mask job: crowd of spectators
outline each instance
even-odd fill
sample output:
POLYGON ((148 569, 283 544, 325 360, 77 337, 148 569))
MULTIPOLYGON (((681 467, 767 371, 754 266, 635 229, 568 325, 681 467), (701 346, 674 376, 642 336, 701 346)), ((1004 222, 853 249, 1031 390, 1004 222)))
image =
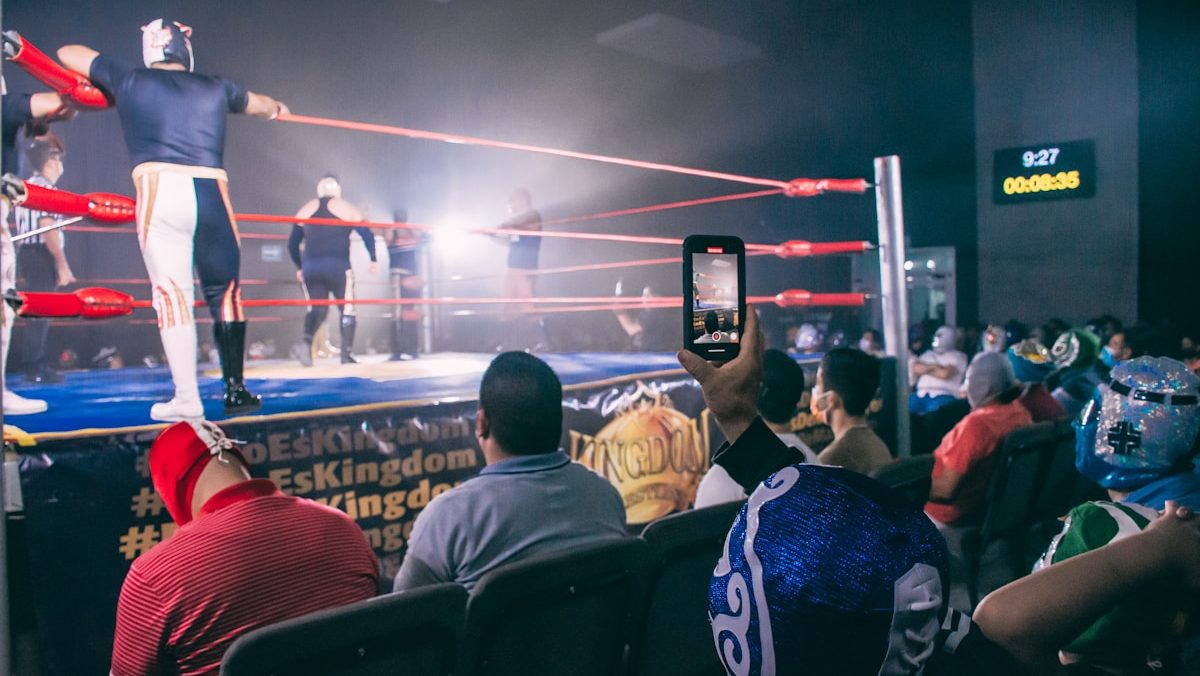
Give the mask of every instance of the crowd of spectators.
POLYGON ((999 331, 984 331, 983 345, 967 366, 961 394, 971 408, 937 447, 926 517, 914 519, 895 494, 840 468, 805 467, 746 405, 746 393, 762 367, 752 348, 720 369, 684 352, 680 361, 700 382, 707 402, 728 440, 713 460, 751 494, 743 515, 733 526, 709 593, 714 639, 730 673, 918 673, 1060 673, 1175 673, 1185 668, 1196 631, 1176 619, 1194 600, 1200 552, 1170 552, 1165 531, 1183 526, 1173 543, 1195 546, 1197 533, 1190 494, 1196 481, 1192 463, 1200 430, 1200 378, 1175 359, 1140 356, 1109 338, 1110 357, 1097 362, 1089 405, 1076 424, 1076 465, 1081 475, 1107 489, 1110 500, 1077 506, 1043 558, 1041 569, 994 590, 974 611, 955 603, 954 529, 977 526, 981 501, 1002 438, 1034 421, 1022 398, 1057 356, 1067 369, 1093 368, 1057 346, 1052 357, 999 331), (742 598, 755 598, 759 628, 737 626, 742 598))
MULTIPOLYGON (((1196 632, 1175 619, 1200 589, 1200 478, 1192 468, 1200 425, 1200 379, 1184 361, 1153 355, 1152 334, 1106 318, 1076 329, 1054 321, 1029 332, 1015 322, 981 329, 977 345, 960 342, 970 331, 914 329, 913 417, 962 411, 935 447, 927 505, 919 509, 870 476, 895 460, 872 426, 871 412, 881 381, 879 334, 825 351, 811 383, 793 356, 763 347, 755 313, 750 312, 740 357, 722 366, 681 351, 680 362, 696 380, 725 439, 698 491, 695 507, 746 500, 729 533, 708 594, 715 647, 730 673, 847 673, 1008 674, 1056 672, 1138 674, 1184 665, 1196 632), (998 449, 1007 435, 1037 421, 1058 421, 1076 413, 1076 469, 1110 498, 1077 505, 1033 572, 998 588, 974 608, 960 597, 962 534, 978 527, 998 449), (832 430, 832 442, 814 451, 795 434, 794 422, 806 415, 832 430), (744 617, 748 594, 754 595, 754 622, 744 617)), ((530 354, 513 352, 496 356, 481 380, 475 435, 487 464, 479 475, 438 496, 418 515, 401 568, 389 586, 357 526, 341 512, 281 493, 269 480, 251 479, 237 446, 212 423, 176 423, 160 435, 149 456, 154 486, 179 527, 175 535, 135 561, 121 591, 112 673, 145 673, 159 668, 214 674, 229 643, 256 627, 374 596, 380 588, 398 591, 450 581, 471 589, 487 571, 533 556, 627 534, 624 505, 614 486, 562 453, 562 385, 548 365, 530 354)))

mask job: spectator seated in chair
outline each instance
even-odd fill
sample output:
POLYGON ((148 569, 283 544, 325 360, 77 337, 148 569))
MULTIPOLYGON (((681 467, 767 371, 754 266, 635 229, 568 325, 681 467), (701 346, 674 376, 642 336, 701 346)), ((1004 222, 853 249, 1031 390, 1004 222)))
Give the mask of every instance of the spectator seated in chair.
POLYGON ((155 439, 148 456, 153 486, 178 527, 175 533, 135 560, 122 586, 118 601, 111 671, 112 676, 168 673, 217 674, 224 652, 239 636, 255 629, 320 610, 369 599, 377 593, 378 563, 359 527, 342 511, 281 493, 269 479, 251 479, 238 446, 210 421, 185 421, 172 424, 155 439))
POLYGON ((1193 465, 1200 433, 1200 378, 1180 362, 1166 358, 1139 357, 1111 368, 1109 381, 1097 387, 1090 403, 1076 423, 1076 466, 1080 473, 1106 489, 1113 500, 1161 509, 1167 500, 1173 500, 1194 510, 1200 510, 1200 479, 1193 465))
POLYGON ((820 464, 838 466, 866 475, 894 461, 888 448, 871 427, 867 419, 868 409, 879 388, 879 361, 871 355, 849 348, 837 348, 826 353, 819 367, 810 405, 812 412, 832 429, 835 440, 818 455, 817 460, 820 464))
MULTIPOLYGON (((1072 673, 1112 674, 1133 676, 1172 672, 1179 664, 1176 619, 1185 608, 1181 599, 1164 594, 1132 596, 1103 615, 1062 648, 1060 660, 1071 667, 1072 673)), ((1065 521, 1062 532, 1056 536, 1034 568, 1034 572, 1144 531, 1159 515, 1158 511, 1140 505, 1097 501, 1085 503, 1072 509, 1065 521)))
MULTIPOLYGON (((789 356, 780 350, 770 349, 763 354, 763 378, 758 400, 758 411, 768 426, 783 442, 803 456, 799 462, 817 463, 817 455, 792 431, 792 423, 798 411, 798 405, 805 391, 805 375, 803 369, 789 356)), ((713 505, 744 500, 748 495, 728 474, 721 466, 713 464, 706 473, 698 487, 694 505, 697 509, 713 505)))
POLYGON ((1077 417, 1091 397, 1100 381, 1099 373, 1092 367, 1100 356, 1100 338, 1086 328, 1073 328, 1059 336, 1051 348, 1051 355, 1057 370, 1047 378, 1046 385, 1055 399, 1063 407, 1069 419, 1077 417))
POLYGON ((1006 352, 1015 377, 1022 385, 1023 390, 1017 401, 1029 411, 1034 422, 1065 420, 1067 414, 1062 406, 1051 394, 1044 384, 1045 379, 1053 372, 1054 364, 1049 351, 1042 345, 1031 339, 1027 339, 1011 346, 1006 352))
POLYGON ((395 591, 444 582, 456 582, 472 590, 484 574, 504 564, 606 538, 625 537, 625 506, 616 489, 605 479, 572 460, 558 448, 562 432, 562 386, 557 376, 545 362, 525 352, 506 352, 494 358, 482 377, 475 433, 487 464, 479 475, 438 496, 417 516, 403 563, 393 582, 395 591))
POLYGON ((910 381, 915 381, 915 391, 910 397, 910 410, 913 414, 920 415, 933 412, 958 398, 967 366, 967 356, 955 348, 956 334, 952 327, 942 326, 935 332, 932 343, 932 349, 926 351, 914 360, 910 361, 910 381))
POLYGON ((972 411, 947 434, 934 452, 935 461, 932 477, 930 500, 925 511, 938 523, 948 525, 966 525, 974 523, 981 516, 986 489, 994 463, 994 457, 1005 435, 1018 428, 1033 424, 1029 412, 1016 401, 1022 391, 1014 378, 1010 364, 1003 354, 985 352, 977 355, 967 372, 966 389, 972 411))

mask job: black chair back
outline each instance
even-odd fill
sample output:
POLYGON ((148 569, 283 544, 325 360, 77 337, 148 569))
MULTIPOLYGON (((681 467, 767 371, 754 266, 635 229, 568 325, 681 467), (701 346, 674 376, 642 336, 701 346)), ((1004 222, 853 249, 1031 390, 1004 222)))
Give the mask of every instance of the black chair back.
POLYGON ((1064 516, 1076 504, 1074 500, 1078 490, 1078 484, 1084 479, 1075 468, 1075 433, 1069 421, 1054 422, 1053 439, 1046 447, 1046 456, 1043 461, 1045 469, 1044 476, 1035 507, 1035 518, 1043 520, 1051 520, 1064 516))
POLYGON ((979 601, 979 575, 982 556, 990 543, 1003 539, 1008 545, 1008 574, 1012 576, 1028 570, 1025 561, 1028 533, 1036 521, 1035 508, 1043 474, 1043 462, 1047 446, 1054 443, 1054 422, 1042 422, 1014 430, 1004 437, 998 450, 987 490, 985 510, 981 527, 963 540, 963 553, 967 569, 967 585, 972 607, 979 601))
POLYGON ((642 535, 650 549, 650 562, 646 580, 646 596, 638 625, 640 629, 631 646, 628 673, 632 675, 720 676, 725 673, 715 649, 708 617, 708 587, 717 561, 721 556, 727 534, 745 500, 671 515, 657 520, 648 525, 642 535))
POLYGON ((439 676, 453 672, 465 615, 466 591, 458 584, 441 584, 376 598, 363 602, 315 613, 252 631, 235 641, 223 658, 220 673, 224 676, 380 676, 399 674, 410 676, 439 676))
POLYGON ((993 539, 1001 538, 1028 528, 1035 521, 1034 512, 1042 477, 1042 463, 1047 447, 1054 443, 1054 422, 1041 422, 1011 432, 1003 439, 998 459, 988 486, 987 505, 980 533, 984 544, 993 539))
POLYGON ((483 576, 468 600, 466 626, 457 676, 558 676, 566 673, 581 676, 608 676, 621 673, 635 605, 641 592, 648 545, 639 538, 621 538, 533 558, 501 567, 483 576))
POLYGON ((933 455, 920 455, 901 459, 871 472, 870 476, 901 493, 915 508, 922 509, 928 499, 931 483, 931 476, 934 460, 933 455))

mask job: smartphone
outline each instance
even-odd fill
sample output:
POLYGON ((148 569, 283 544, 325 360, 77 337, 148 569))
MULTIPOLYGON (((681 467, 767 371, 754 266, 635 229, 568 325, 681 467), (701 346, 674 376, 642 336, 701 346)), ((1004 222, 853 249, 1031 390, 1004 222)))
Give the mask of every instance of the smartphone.
POLYGON ((739 353, 746 312, 745 287, 745 244, 739 237, 727 236, 692 235, 685 240, 683 246, 683 306, 684 348, 708 360, 727 361, 736 357, 739 353))

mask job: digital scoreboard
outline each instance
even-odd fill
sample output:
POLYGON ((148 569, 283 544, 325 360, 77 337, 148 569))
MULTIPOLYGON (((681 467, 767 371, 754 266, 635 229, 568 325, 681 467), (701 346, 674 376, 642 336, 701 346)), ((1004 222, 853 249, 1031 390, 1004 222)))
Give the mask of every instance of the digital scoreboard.
POLYGON ((1050 200, 1093 197, 1096 188, 1094 140, 1077 140, 1065 142, 1040 144, 999 150, 994 152, 993 198, 996 204, 1012 204, 1050 200))

